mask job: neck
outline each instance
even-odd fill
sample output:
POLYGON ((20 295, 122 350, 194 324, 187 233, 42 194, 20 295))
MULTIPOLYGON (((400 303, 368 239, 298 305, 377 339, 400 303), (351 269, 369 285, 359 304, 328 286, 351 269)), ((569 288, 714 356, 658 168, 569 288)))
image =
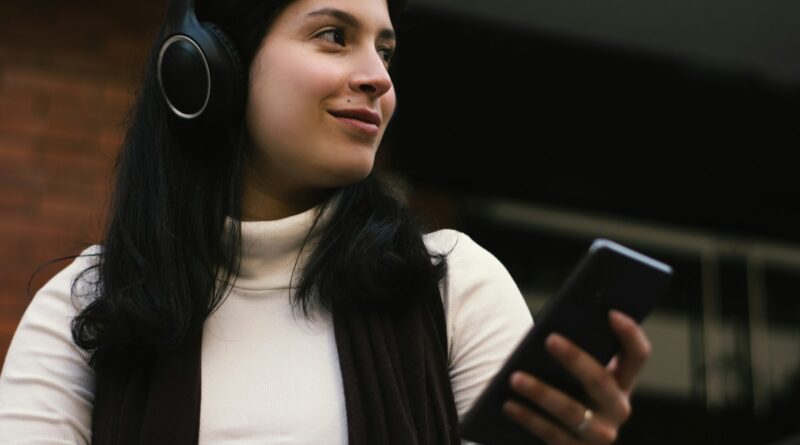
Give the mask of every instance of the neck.
POLYGON ((281 219, 304 212, 320 204, 329 197, 332 191, 328 189, 296 188, 286 187, 282 188, 266 184, 256 175, 245 173, 242 196, 242 221, 269 221, 281 219))

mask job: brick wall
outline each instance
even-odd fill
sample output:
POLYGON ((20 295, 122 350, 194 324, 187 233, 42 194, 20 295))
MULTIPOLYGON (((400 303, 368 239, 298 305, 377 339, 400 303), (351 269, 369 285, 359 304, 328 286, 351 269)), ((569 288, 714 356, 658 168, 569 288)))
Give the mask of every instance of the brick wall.
MULTIPOLYGON (((46 0, 5 0, 0 3, 0 364, 4 360, 11 337, 30 299, 26 287, 34 271, 50 260, 78 252, 88 244, 98 243, 102 225, 113 165, 123 133, 122 125, 141 71, 141 67, 162 15, 164 2, 151 0, 131 2, 77 0, 69 2, 46 0)), ((45 267, 31 283, 32 294, 68 263, 60 262, 45 267)))

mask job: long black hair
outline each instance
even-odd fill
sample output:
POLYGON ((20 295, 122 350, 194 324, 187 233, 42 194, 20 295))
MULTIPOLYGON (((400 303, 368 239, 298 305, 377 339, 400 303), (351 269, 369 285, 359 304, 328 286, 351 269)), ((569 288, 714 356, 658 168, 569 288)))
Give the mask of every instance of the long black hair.
MULTIPOLYGON (((247 148, 244 120, 228 127, 198 129, 194 124, 173 119, 159 95, 155 69, 159 38, 151 51, 140 89, 127 120, 127 130, 116 166, 116 178, 103 245, 96 262, 82 273, 82 277, 96 276, 88 293, 78 291, 78 280, 72 288, 74 298, 88 298, 85 308, 73 319, 72 332, 75 343, 92 354, 93 362, 102 351, 132 355, 169 352, 200 331, 204 321, 224 300, 240 267, 242 170, 247 148), (226 227, 227 216, 235 223, 226 227)), ((393 310, 430 291, 444 276, 447 266, 444 255, 429 253, 422 239, 422 225, 403 202, 374 171, 365 180, 331 192, 337 198, 330 217, 318 228, 320 236, 308 258, 292 301, 307 316, 315 303, 330 310, 336 303, 348 307, 393 310)), ((290 1, 245 0, 218 2, 198 0, 196 10, 198 17, 214 22, 229 34, 241 53, 246 72, 272 21, 290 1)), ((401 6, 399 1, 388 0, 390 15, 394 23, 401 6)), ((319 205, 316 221, 333 199, 319 205)))

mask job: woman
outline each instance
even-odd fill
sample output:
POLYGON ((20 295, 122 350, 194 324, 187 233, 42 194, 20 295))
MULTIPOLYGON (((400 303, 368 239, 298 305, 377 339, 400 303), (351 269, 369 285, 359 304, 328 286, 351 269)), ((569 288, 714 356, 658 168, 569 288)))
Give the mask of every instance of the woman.
MULTIPOLYGON (((164 42, 191 2, 172 2, 159 42, 154 46, 119 160, 111 216, 103 245, 89 248, 36 294, 17 329, 0 380, 0 436, 21 443, 428 443, 460 443, 454 427, 533 321, 518 289, 501 263, 467 236, 448 229, 424 235, 404 205, 377 178, 373 168, 377 148, 397 105, 389 68, 397 42, 393 26, 399 2, 381 0, 199 1, 195 13, 221 42, 226 76, 212 75, 210 89, 178 66, 206 60, 189 55, 193 43, 182 42, 175 60, 164 42), (185 94, 194 83, 216 95, 208 101, 185 94)), ((512 402, 505 405, 510 418, 548 443, 611 443, 630 412, 629 394, 650 346, 634 321, 615 313, 609 317, 624 350, 607 370, 562 337, 549 337, 548 348, 583 384, 593 403, 590 408, 521 372, 508 383, 559 421, 548 420, 512 402)))

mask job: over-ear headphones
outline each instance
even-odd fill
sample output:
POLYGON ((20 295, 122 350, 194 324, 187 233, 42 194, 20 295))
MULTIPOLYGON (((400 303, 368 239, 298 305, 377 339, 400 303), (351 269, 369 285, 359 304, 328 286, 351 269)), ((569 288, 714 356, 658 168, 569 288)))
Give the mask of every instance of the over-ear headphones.
POLYGON ((217 25, 207 22, 199 23, 194 10, 194 0, 169 0, 163 38, 158 56, 157 73, 161 94, 172 113, 183 119, 219 122, 233 120, 242 112, 246 91, 246 80, 243 67, 234 44, 230 39, 217 25))

